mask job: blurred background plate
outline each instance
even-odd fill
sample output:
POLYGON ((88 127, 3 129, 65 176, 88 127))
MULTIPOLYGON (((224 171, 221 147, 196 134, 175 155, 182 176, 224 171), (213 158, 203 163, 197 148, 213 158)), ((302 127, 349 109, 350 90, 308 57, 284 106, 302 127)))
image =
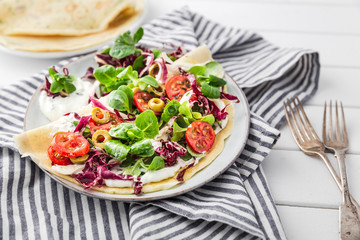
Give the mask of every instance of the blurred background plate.
MULTIPOLYGON (((126 18, 124 19, 120 19, 121 23, 112 27, 102 32, 76 37, 78 36, 70 37, 66 36, 54 37, 49 37, 55 39, 59 39, 59 45, 63 44, 68 44, 74 41, 74 46, 69 46, 69 48, 74 48, 74 50, 64 51, 59 50, 53 51, 30 51, 20 50, 6 46, 6 44, 1 44, 1 38, 0 41, 0 52, 2 52, 22 57, 50 59, 53 58, 62 58, 74 56, 93 52, 106 46, 112 44, 115 38, 127 30, 136 31, 142 24, 148 13, 148 0, 134 0, 134 13, 126 18), (85 47, 81 47, 82 43, 86 45, 85 47)), ((43 40, 45 37, 39 40, 35 37, 28 37, 29 44, 33 43, 37 45, 41 45, 43 40)), ((22 41, 22 36, 18 37, 10 36, 9 39, 17 44, 22 41)), ((27 41, 25 36, 23 41, 27 41)), ((8 36, 4 36, 2 37, 7 38, 8 36)))

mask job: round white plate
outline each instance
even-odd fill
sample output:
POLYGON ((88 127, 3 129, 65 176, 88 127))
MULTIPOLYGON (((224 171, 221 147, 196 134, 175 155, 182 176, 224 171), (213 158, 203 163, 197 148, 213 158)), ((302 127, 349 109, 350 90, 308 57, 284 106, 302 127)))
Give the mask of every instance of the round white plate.
MULTIPOLYGON (((227 76, 227 89, 230 94, 235 95, 240 99, 240 103, 233 104, 234 110, 234 128, 231 136, 225 142, 225 146, 222 152, 211 164, 187 181, 179 184, 170 189, 157 192, 142 194, 138 196, 134 195, 117 195, 104 193, 91 190, 85 190, 84 187, 71 183, 56 176, 46 171, 45 172, 51 177, 68 188, 85 195, 102 199, 125 201, 142 201, 159 199, 171 197, 190 191, 203 185, 214 179, 229 168, 236 160, 244 148, 248 137, 250 122, 250 113, 247 100, 243 92, 231 78, 227 76)), ((50 123, 41 113, 38 99, 41 86, 34 94, 28 106, 24 125, 25 131, 50 123)), ((74 61, 67 65, 70 73, 76 76, 83 76, 89 66, 97 67, 93 53, 74 61)))
MULTIPOLYGON (((114 41, 115 40, 110 40, 99 44, 98 44, 88 48, 73 51, 55 52, 37 52, 23 51, 10 48, 6 47, 7 46, 0 45, 0 52, 2 52, 23 57, 36 58, 40 59, 63 58, 80 55, 88 53, 94 52, 105 47, 105 46, 112 45, 114 41)), ((136 31, 142 24, 148 13, 148 0, 144 0, 144 9, 140 16, 135 20, 133 24, 130 25, 128 29, 132 32, 136 31)))

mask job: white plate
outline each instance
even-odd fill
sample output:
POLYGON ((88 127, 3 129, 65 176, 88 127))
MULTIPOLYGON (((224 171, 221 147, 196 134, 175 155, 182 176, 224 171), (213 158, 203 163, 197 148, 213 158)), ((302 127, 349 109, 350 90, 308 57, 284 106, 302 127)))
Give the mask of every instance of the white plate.
MULTIPOLYGON (((0 45, 0 52, 2 52, 23 57, 36 58, 40 59, 63 58, 80 55, 97 51, 97 50, 101 49, 106 46, 111 45, 113 44, 114 40, 111 40, 104 42, 85 49, 81 49, 73 51, 55 52, 39 52, 23 51, 10 48, 6 47, 7 46, 0 45)), ((142 24, 148 13, 148 0, 144 0, 144 9, 140 16, 136 19, 134 23, 130 25, 128 29, 132 32, 136 31, 142 24)))
MULTIPOLYGON (((178 195, 190 191, 203 185, 217 177, 231 166, 238 157, 244 148, 248 137, 250 121, 250 112, 246 97, 243 92, 233 80, 229 77, 227 77, 227 88, 229 93, 235 95, 240 99, 240 103, 234 104, 234 128, 232 134, 225 142, 225 146, 222 152, 211 164, 187 181, 176 186, 170 189, 157 192, 143 194, 138 196, 134 195, 117 195, 104 193, 91 190, 85 190, 84 187, 66 181, 46 171, 45 172, 54 179, 68 188, 85 195, 102 199, 125 201, 142 201, 166 198, 178 195)), ((38 97, 40 92, 40 87, 34 94, 28 106, 24 125, 25 131, 41 126, 50 122, 40 113, 38 97)), ((86 71, 89 66, 96 67, 97 65, 94 59, 94 55, 90 54, 75 61, 67 65, 70 73, 76 76, 82 76, 86 71)))

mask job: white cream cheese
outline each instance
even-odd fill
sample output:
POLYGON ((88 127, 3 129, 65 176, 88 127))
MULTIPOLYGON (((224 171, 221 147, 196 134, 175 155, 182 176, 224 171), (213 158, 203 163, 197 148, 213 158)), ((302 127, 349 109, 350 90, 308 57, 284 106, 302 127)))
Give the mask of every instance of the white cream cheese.
POLYGON ((115 179, 117 180, 109 179, 104 179, 105 183, 106 186, 111 187, 133 187, 134 185, 134 181, 132 180, 123 180, 115 179))
POLYGON ((144 184, 152 182, 156 182, 175 176, 175 175, 181 167, 185 166, 187 164, 182 159, 178 157, 177 159, 177 163, 175 165, 168 167, 163 168, 159 170, 153 171, 148 171, 142 176, 140 181, 144 184))
POLYGON ((76 90, 67 97, 63 97, 59 96, 53 98, 52 96, 47 96, 46 91, 41 91, 39 97, 39 102, 41 111, 50 121, 54 121, 58 119, 65 114, 71 112, 77 112, 84 106, 88 105, 89 95, 91 91, 93 83, 86 80, 78 79, 72 83, 76 86, 76 90))
POLYGON ((83 164, 72 164, 68 165, 53 165, 52 168, 55 171, 61 174, 66 175, 70 175, 74 174, 79 173, 81 172, 85 165, 83 164))

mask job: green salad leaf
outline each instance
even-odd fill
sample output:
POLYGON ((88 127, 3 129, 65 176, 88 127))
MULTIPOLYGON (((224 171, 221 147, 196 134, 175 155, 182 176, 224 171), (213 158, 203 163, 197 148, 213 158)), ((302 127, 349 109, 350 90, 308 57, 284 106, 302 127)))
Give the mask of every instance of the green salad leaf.
POLYGON ((144 33, 143 28, 139 28, 132 36, 130 31, 125 32, 125 33, 117 38, 116 39, 113 46, 111 48, 109 52, 110 56, 120 59, 130 55, 135 54, 138 49, 136 48, 136 44, 140 41, 144 33))
POLYGON ((152 171, 159 170, 165 167, 165 163, 164 159, 159 156, 155 156, 152 161, 148 168, 148 170, 152 171))
POLYGON ((206 96, 210 98, 220 98, 221 93, 220 92, 219 88, 211 85, 209 83, 205 82, 203 84, 202 82, 201 88, 201 92, 206 96))
POLYGON ((131 145, 130 150, 130 154, 131 154, 143 157, 149 157, 153 155, 154 155, 155 151, 153 148, 152 144, 150 139, 144 139, 131 145))
POLYGON ((123 160, 127 155, 130 150, 130 146, 128 146, 122 143, 120 140, 113 139, 105 142, 105 145, 104 150, 109 154, 119 161, 123 160))
POLYGON ((140 160, 136 161, 134 165, 130 166, 127 167, 123 172, 123 174, 128 175, 136 176, 140 176, 142 172, 141 170, 143 165, 144 165, 142 159, 138 159, 140 160))
POLYGON ((115 127, 111 128, 109 131, 110 136, 112 136, 112 137, 125 140, 136 141, 142 140, 144 137, 144 135, 142 131, 131 123, 124 122, 115 127))
POLYGON ((120 88, 111 92, 108 97, 108 102, 109 106, 119 111, 123 111, 132 112, 132 110, 134 95, 133 91, 127 86, 121 86, 120 88))
POLYGON ((179 114, 179 110, 180 104, 177 100, 173 100, 169 102, 168 102, 165 107, 161 116, 161 118, 164 122, 168 122, 171 118, 179 114))
POLYGON ((188 72, 194 74, 197 80, 197 82, 201 87, 201 92, 206 96, 210 98, 220 98, 221 93, 219 87, 226 85, 226 81, 218 76, 223 74, 224 71, 221 65, 217 62, 212 61, 208 63, 203 66, 194 66, 189 69, 188 72))
POLYGON ((179 126, 177 122, 174 122, 173 127, 173 135, 171 139, 171 141, 176 142, 180 140, 185 136, 185 131, 186 133, 187 128, 183 128, 179 126))
POLYGON ((158 120, 155 114, 152 110, 147 110, 138 115, 138 116, 135 121, 135 125, 140 129, 141 129, 144 134, 144 137, 147 138, 152 138, 156 136, 159 133, 159 129, 158 120))

